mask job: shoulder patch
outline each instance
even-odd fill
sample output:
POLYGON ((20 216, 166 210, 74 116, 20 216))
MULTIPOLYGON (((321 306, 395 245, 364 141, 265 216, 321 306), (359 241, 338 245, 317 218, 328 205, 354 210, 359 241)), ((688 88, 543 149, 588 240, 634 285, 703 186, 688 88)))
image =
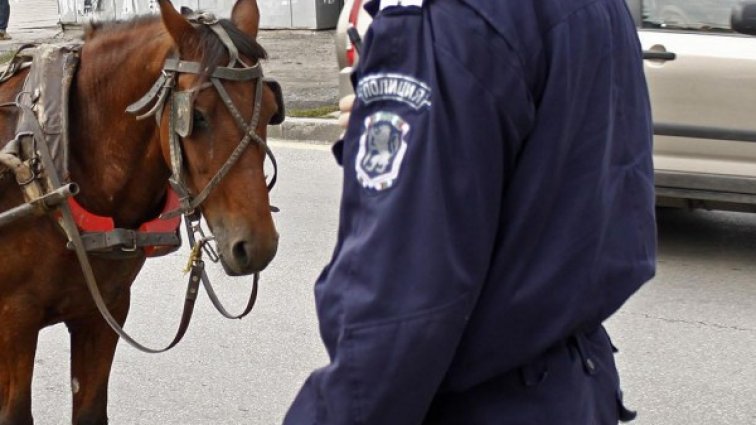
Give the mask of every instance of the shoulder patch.
POLYGON ((431 90, 429 86, 423 82, 409 76, 401 74, 370 74, 360 79, 357 85, 356 92, 358 98, 363 102, 367 104, 380 100, 392 100, 407 104, 416 110, 431 106, 431 90))
POLYGON ((376 112, 365 119, 365 129, 359 141, 359 149, 356 157, 355 164, 357 179, 363 187, 381 191, 392 187, 399 175, 400 168, 407 148, 406 137, 410 129, 409 124, 398 115, 390 112, 376 112))

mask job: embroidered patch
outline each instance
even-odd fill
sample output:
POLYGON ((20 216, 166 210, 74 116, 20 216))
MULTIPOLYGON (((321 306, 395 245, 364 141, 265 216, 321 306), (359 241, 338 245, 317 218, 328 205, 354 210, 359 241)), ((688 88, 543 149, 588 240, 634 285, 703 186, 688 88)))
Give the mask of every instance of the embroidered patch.
POLYGON ((363 187, 380 191, 390 188, 398 178, 401 164, 407 148, 406 136, 410 128, 409 124, 396 114, 387 112, 376 112, 365 119, 365 130, 360 139, 358 152, 355 162, 357 178, 363 187))
POLYGON ((428 85, 410 76, 399 74, 373 74, 364 77, 359 81, 356 90, 357 96, 363 103, 368 104, 380 100, 392 100, 404 103, 416 110, 431 106, 431 90, 428 85))

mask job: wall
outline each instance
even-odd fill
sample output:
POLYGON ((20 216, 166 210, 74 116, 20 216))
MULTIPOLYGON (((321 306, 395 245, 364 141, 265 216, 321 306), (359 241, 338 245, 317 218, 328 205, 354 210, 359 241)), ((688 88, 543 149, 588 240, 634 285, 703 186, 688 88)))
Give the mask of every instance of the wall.
MULTIPOLYGON (((327 29, 335 27, 343 0, 258 0, 258 4, 261 14, 261 28, 291 28, 314 29, 327 29)), ((61 23, 66 24, 81 24, 92 18, 101 20, 112 19, 125 19, 136 14, 154 13, 157 9, 156 0, 58 0, 61 23)), ((191 8, 211 11, 220 17, 228 17, 235 0, 172 0, 175 7, 186 6, 191 8)))

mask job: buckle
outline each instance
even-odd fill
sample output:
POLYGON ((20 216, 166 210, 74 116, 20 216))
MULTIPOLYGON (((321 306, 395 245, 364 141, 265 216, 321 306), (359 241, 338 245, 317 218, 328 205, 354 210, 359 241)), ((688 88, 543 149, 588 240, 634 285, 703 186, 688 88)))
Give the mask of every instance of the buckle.
POLYGON ((210 25, 217 24, 218 20, 213 13, 205 11, 198 11, 200 12, 195 12, 187 18, 190 22, 198 24, 210 25))

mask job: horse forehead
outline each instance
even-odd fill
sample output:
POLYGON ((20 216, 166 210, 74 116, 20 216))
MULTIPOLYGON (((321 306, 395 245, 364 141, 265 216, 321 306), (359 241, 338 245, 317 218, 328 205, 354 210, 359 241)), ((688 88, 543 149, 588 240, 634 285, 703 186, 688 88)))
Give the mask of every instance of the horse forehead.
POLYGON ((200 76, 196 74, 190 73, 178 73, 178 79, 177 84, 180 89, 189 89, 193 87, 200 80, 200 76))
MULTIPOLYGON (((229 98, 226 101, 210 80, 204 79, 197 79, 192 87, 201 87, 195 97, 195 102, 200 104, 211 103, 225 103, 229 101, 243 114, 248 113, 254 105, 255 86, 254 81, 241 81, 217 80, 224 88, 229 98)), ((222 108, 222 111, 229 112, 228 108, 222 108)))

